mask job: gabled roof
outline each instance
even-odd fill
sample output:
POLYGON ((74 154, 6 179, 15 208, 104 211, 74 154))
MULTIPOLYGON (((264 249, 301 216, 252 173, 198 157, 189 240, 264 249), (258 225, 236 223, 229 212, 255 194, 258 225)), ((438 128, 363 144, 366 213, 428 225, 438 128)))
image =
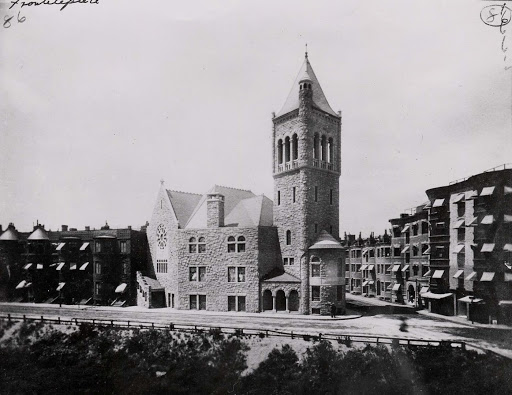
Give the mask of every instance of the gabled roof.
POLYGON ((185 225, 180 224, 184 228, 203 228, 207 227, 207 195, 216 193, 224 195, 224 220, 225 226, 247 227, 258 226, 272 226, 273 222, 273 205, 272 201, 263 195, 257 196, 251 191, 215 185, 206 193, 200 197, 197 204, 185 225))
POLYGON ((167 190, 168 196, 175 214, 181 227, 185 227, 185 226, 201 198, 203 195, 198 194, 167 190))
POLYGON ((300 279, 290 274, 285 272, 283 273, 279 273, 275 270, 273 270, 265 277, 268 277, 262 281, 265 282, 279 282, 296 283, 300 283, 301 281, 300 279))
POLYGON ((50 240, 46 231, 41 227, 37 227, 28 237, 28 240, 50 240))
POLYGON ((315 243, 308 249, 342 249, 344 248, 334 237, 330 235, 327 231, 323 230, 324 231, 321 231, 315 243))
POLYGON ((285 103, 276 116, 277 117, 288 113, 299 108, 299 83, 301 80, 308 79, 312 82, 313 100, 314 105, 321 110, 335 116, 340 116, 334 112, 330 106, 325 96, 318 80, 307 57, 306 57, 288 96, 285 103))

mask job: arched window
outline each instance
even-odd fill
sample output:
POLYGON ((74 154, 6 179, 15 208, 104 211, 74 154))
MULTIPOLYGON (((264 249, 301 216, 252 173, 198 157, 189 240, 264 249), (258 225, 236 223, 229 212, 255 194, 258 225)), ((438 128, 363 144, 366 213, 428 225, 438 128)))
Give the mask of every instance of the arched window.
POLYGON ((324 134, 321 138, 321 160, 323 161, 327 161, 327 147, 326 138, 324 134))
POLYGON ((297 134, 294 134, 292 140, 292 145, 293 149, 292 158, 293 160, 297 160, 298 158, 298 138, 297 134))
POLYGON ((291 232, 292 231, 288 230, 286 232, 286 245, 291 245, 291 241, 292 237, 291 232))
POLYGON ((291 138, 287 137, 285 139, 285 162, 289 162, 290 160, 290 139, 291 138))
POLYGON ((229 237, 228 238, 228 246, 227 244, 228 249, 228 253, 235 252, 236 250, 236 246, 235 237, 231 236, 229 237))
POLYGON ((245 241, 246 241, 244 236, 239 236, 237 240, 237 252, 245 252, 245 241))
POLYGON ((278 164, 282 164, 283 162, 283 143, 281 139, 279 139, 278 142, 278 148, 277 146, 278 154, 278 164))
POLYGON ((197 244, 196 239, 195 237, 191 237, 189 240, 189 253, 196 253, 197 251, 197 244))
POLYGON ((330 138, 328 140, 328 162, 330 163, 334 163, 334 151, 333 140, 334 139, 330 138))
POLYGON ((315 159, 319 159, 319 138, 317 134, 315 134, 313 141, 313 158, 315 159))
POLYGON ((200 237, 198 240, 198 252, 201 253, 205 253, 206 251, 206 246, 205 239, 204 237, 200 237))
POLYGON ((314 257, 311 258, 311 262, 314 263, 319 263, 320 261, 319 257, 314 256, 314 257))

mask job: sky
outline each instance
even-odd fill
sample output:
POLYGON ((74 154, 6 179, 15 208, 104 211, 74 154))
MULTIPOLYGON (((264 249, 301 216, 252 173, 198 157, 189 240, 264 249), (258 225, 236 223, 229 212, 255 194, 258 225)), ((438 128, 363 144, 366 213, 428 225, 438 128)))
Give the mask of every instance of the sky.
POLYGON ((214 184, 247 189, 273 198, 271 139, 272 113, 280 110, 303 61, 306 42, 310 61, 333 111, 342 111, 342 171, 340 179, 340 231, 366 235, 373 231, 379 234, 389 227, 389 219, 426 201, 425 190, 512 161, 512 69, 512 25, 499 28, 482 23, 481 11, 486 18, 493 3, 476 0, 298 1, 221 1, 99 0, 97 4, 71 4, 61 11, 57 5, 10 7, 9 0, 0 0, 0 22, 13 15, 10 27, 0 27, 0 222, 5 228, 10 221, 20 230, 28 231, 36 221, 55 231, 62 223, 76 228, 100 228, 107 220, 111 227, 140 226, 150 219, 162 179, 167 189, 204 193, 214 184), (505 59, 507 46, 511 46, 510 59, 505 59))

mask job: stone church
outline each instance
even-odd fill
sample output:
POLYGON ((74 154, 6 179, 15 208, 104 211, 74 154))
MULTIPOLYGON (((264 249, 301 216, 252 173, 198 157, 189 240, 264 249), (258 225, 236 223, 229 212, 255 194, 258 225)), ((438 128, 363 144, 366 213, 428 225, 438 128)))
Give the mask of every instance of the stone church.
POLYGON ((304 314, 328 314, 334 304, 340 314, 345 309, 345 277, 344 250, 339 241, 339 183, 341 160, 341 114, 332 111, 306 54, 305 59, 288 97, 280 112, 273 115, 273 160, 274 200, 248 191, 215 185, 204 195, 167 190, 162 183, 147 231, 151 259, 148 274, 138 273, 137 304, 148 307, 169 307, 179 309, 258 312, 265 311, 298 312, 304 314))

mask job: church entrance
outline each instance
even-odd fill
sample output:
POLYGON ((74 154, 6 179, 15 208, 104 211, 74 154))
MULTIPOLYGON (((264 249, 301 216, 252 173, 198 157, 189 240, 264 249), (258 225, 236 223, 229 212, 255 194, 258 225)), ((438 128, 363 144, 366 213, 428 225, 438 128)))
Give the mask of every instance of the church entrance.
POLYGON ((286 299, 285 294, 283 290, 279 290, 276 294, 276 310, 279 311, 285 311, 286 309, 286 299))
POLYGON ((289 310, 292 311, 298 311, 299 309, 299 296, 297 291, 296 290, 292 290, 290 293, 289 298, 289 310))
POLYGON ((263 293, 263 311, 269 310, 273 310, 273 301, 272 294, 270 290, 265 290, 263 293))

